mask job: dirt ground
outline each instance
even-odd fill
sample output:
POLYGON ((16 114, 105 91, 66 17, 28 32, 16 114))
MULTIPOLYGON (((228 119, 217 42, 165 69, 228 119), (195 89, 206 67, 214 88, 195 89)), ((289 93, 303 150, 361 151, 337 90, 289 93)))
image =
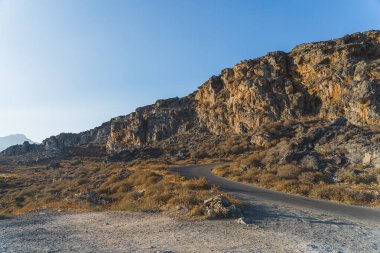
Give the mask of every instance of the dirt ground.
POLYGON ((380 252, 380 229, 379 225, 362 224, 321 216, 316 217, 308 213, 301 213, 296 210, 287 210, 288 215, 269 214, 256 216, 253 224, 247 225, 238 224, 235 220, 197 221, 185 221, 168 217, 160 214, 121 212, 52 213, 32 213, 7 219, 0 220, 0 252, 380 252))

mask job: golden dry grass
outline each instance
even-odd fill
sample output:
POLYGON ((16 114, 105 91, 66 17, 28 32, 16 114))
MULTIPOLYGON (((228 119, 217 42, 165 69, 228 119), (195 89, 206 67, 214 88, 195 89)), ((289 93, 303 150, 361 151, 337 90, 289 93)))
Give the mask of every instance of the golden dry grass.
POLYGON ((61 167, 57 169, 50 169, 34 167, 18 167, 12 168, 12 176, 0 177, 3 192, 0 196, 0 215, 7 215, 19 214, 43 209, 67 211, 72 210, 78 211, 93 210, 99 211, 104 210, 120 210, 154 212, 165 212, 174 214, 180 212, 177 208, 188 217, 202 217, 204 214, 202 206, 204 200, 218 194, 218 190, 209 186, 204 178, 196 179, 187 179, 176 174, 170 173, 166 164, 153 164, 129 166, 124 163, 117 163, 105 164, 101 162, 83 161, 79 166, 71 166, 71 161, 61 161, 61 167), (95 195, 95 201, 88 199, 89 194, 95 195))
POLYGON ((230 178, 234 180, 250 183, 266 188, 296 194, 317 198, 352 204, 367 206, 380 207, 380 201, 379 197, 380 189, 380 185, 376 178, 380 171, 374 171, 357 175, 347 171, 343 171, 338 174, 339 182, 332 182, 328 176, 319 171, 314 171, 309 168, 305 168, 299 167, 295 164, 288 164, 269 171, 257 168, 255 166, 258 157, 257 154, 250 157, 241 159, 236 162, 229 165, 218 166, 213 169, 213 172, 220 176, 230 178), (249 166, 245 167, 241 164, 248 164, 249 166))

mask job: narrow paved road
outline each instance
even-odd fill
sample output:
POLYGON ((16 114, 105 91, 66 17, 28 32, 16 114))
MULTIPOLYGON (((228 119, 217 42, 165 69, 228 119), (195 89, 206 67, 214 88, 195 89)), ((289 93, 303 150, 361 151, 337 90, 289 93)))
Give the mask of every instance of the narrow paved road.
POLYGON ((307 210, 325 215, 331 215, 341 217, 352 218, 367 222, 380 224, 380 209, 362 207, 337 203, 288 194, 271 190, 261 188, 250 185, 229 180, 218 176, 211 172, 211 168, 216 165, 188 165, 174 168, 170 170, 184 176, 190 178, 205 177, 210 184, 218 186, 220 190, 230 193, 243 201, 254 201, 257 203, 263 202, 267 203, 271 203, 275 205, 288 206, 303 210, 307 210))

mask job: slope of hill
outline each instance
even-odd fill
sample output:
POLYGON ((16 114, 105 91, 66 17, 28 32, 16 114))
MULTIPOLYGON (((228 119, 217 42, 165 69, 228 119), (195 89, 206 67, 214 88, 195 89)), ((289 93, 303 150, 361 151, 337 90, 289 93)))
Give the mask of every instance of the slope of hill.
POLYGON ((15 134, 13 135, 6 136, 4 137, 0 137, 0 151, 2 151, 11 146, 19 144, 23 144, 26 141, 32 144, 34 142, 27 138, 25 135, 21 134, 15 134))
POLYGON ((155 104, 143 107, 128 115, 114 118, 95 129, 78 134, 63 134, 46 139, 41 145, 46 149, 60 149, 92 143, 106 146, 108 151, 112 152, 152 145, 171 137, 189 133, 196 137, 202 134, 220 135, 225 134, 243 134, 256 131, 261 127, 276 122, 293 120, 300 121, 313 117, 326 120, 331 120, 343 117, 351 124, 361 126, 380 125, 379 81, 380 47, 380 30, 351 34, 336 40, 299 45, 289 52, 272 52, 260 58, 243 61, 232 68, 224 69, 219 76, 213 76, 195 92, 185 97, 159 100, 155 104))
POLYGON ((160 100, 153 104, 138 109, 129 115, 117 117, 92 130, 76 134, 62 134, 48 138, 40 145, 19 145, 11 147, 2 152, 2 156, 17 157, 26 163, 31 162, 77 156, 108 157, 106 161, 133 161, 139 159, 159 158, 171 162, 187 159, 193 163, 205 158, 219 159, 236 158, 234 165, 216 170, 219 174, 271 188, 300 194, 361 204, 379 205, 380 199, 378 178, 380 166, 380 65, 380 31, 356 33, 333 40, 299 45, 289 52, 273 52, 259 58, 244 61, 230 68, 222 70, 220 75, 211 77, 193 93, 185 97, 160 100))

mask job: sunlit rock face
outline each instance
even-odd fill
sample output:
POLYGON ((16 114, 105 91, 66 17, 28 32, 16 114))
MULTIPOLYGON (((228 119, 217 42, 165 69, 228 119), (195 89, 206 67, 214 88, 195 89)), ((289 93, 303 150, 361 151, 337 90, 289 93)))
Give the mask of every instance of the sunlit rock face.
POLYGON ((343 158, 358 163, 380 165, 380 146, 370 140, 378 139, 376 130, 380 122, 380 30, 361 33, 357 33, 333 40, 299 45, 289 52, 273 52, 259 58, 244 61, 230 68, 222 70, 220 75, 211 77, 193 93, 185 97, 159 100, 154 104, 139 108, 131 114, 114 118, 97 128, 77 134, 62 134, 48 138, 40 145, 15 147, 3 152, 3 155, 21 155, 32 152, 38 152, 43 157, 55 155, 64 152, 75 155, 79 152, 91 152, 97 155, 96 147, 110 153, 125 151, 132 157, 140 152, 170 155, 196 150, 202 143, 216 143, 211 147, 216 149, 221 137, 225 139, 233 135, 246 136, 250 146, 242 150, 260 147, 265 148, 277 138, 292 138, 295 144, 288 148, 283 148, 288 160, 308 149, 321 153, 333 153, 338 149, 347 156, 343 158), (290 121, 296 122, 294 129, 284 129, 277 133, 269 134, 262 129, 266 126, 275 123, 283 124, 290 121), (317 122, 307 127, 301 123, 313 118, 317 122), (333 127, 328 126, 336 119, 333 127))
POLYGON ((379 124, 380 77, 380 31, 371 31, 364 33, 358 33, 334 40, 300 45, 296 47, 289 53, 279 52, 274 52, 260 58, 241 62, 232 68, 223 70, 219 76, 214 76, 201 86, 195 96, 197 103, 196 111, 199 119, 212 133, 219 134, 229 132, 242 133, 256 128, 269 122, 313 116, 317 116, 332 119, 339 117, 344 117, 354 124, 379 124))
POLYGON ((256 59, 244 61, 231 68, 225 69, 217 76, 213 76, 200 87, 195 93, 180 99, 159 100, 156 104, 141 108, 130 115, 113 119, 111 125, 111 133, 107 146, 110 150, 162 140, 178 133, 196 127, 210 132, 214 134, 235 133, 246 133, 268 123, 283 120, 295 120, 305 117, 321 117, 327 119, 346 117, 351 124, 380 124, 379 108, 380 90, 379 86, 380 40, 380 34, 378 30, 369 32, 352 34, 336 40, 298 45, 290 53, 274 52, 256 59))

